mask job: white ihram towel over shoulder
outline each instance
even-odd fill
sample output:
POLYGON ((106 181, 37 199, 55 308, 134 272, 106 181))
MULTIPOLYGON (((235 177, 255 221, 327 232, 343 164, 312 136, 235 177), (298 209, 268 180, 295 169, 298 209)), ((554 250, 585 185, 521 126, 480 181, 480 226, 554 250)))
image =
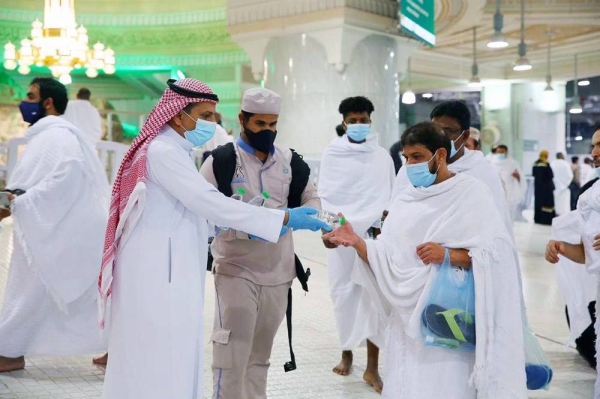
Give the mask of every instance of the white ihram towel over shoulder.
POLYGON ((12 189, 21 189, 27 192, 21 196, 17 197, 13 203, 14 226, 16 239, 20 240, 28 264, 38 276, 59 308, 65 310, 68 304, 76 300, 96 282, 102 255, 102 240, 108 214, 109 186, 106 175, 90 140, 68 121, 56 116, 47 116, 29 128, 26 134, 29 144, 9 180, 8 187, 12 189))

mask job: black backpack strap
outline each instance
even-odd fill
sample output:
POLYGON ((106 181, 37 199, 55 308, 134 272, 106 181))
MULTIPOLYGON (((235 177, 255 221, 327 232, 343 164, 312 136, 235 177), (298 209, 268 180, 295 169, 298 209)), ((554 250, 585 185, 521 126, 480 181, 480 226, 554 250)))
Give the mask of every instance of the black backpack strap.
MULTIPOLYGON (((290 287, 288 294, 288 302, 286 312, 286 318, 288 334, 288 340, 291 360, 284 364, 284 368, 285 372, 293 371, 297 368, 295 359, 295 355, 293 350, 292 339, 292 290, 290 287)), ((309 278, 311 274, 310 268, 307 268, 305 271, 301 262, 297 255, 294 255, 295 259, 295 265, 297 277, 304 291, 308 293, 308 287, 307 283, 309 278)))
MULTIPOLYGON (((310 168, 301 155, 291 149, 292 155, 290 164, 292 175, 288 197, 288 208, 296 208, 302 206, 302 194, 309 181, 310 175, 310 168)), ((286 317, 288 334, 288 338, 291 360, 283 365, 286 373, 297 369, 292 344, 292 289, 290 288, 288 295, 288 301, 286 313, 286 317)), ((297 278, 301 284, 304 291, 308 292, 308 287, 307 283, 310 275, 310 269, 304 270, 303 265, 295 254, 295 266, 297 278)))
POLYGON ((217 187, 220 192, 229 197, 233 196, 233 192, 231 185, 235 172, 237 162, 235 150, 233 143, 228 143, 219 147, 212 151, 213 163, 212 165, 213 169, 213 173, 217 182, 217 187))
POLYGON ((288 197, 288 208, 296 208, 302 206, 302 194, 309 181, 310 175, 310 168, 301 155, 291 148, 292 156, 290 164, 292 172, 292 177, 288 197))
MULTIPOLYGON (((237 161, 235 150, 233 143, 227 143, 227 144, 219 147, 212 151, 213 163, 212 162, 213 173, 217 182, 217 187, 220 192, 229 197, 233 196, 233 191, 231 187, 231 183, 235 173, 237 161)), ((207 271, 212 271, 213 257, 210 248, 212 241, 209 239, 208 248, 207 271)))
POLYGON ((284 364, 284 368, 285 372, 293 371, 297 368, 295 359, 295 355, 293 351, 292 344, 292 289, 290 286, 288 293, 288 303, 286 313, 286 318, 288 334, 288 338, 291 360, 284 364))

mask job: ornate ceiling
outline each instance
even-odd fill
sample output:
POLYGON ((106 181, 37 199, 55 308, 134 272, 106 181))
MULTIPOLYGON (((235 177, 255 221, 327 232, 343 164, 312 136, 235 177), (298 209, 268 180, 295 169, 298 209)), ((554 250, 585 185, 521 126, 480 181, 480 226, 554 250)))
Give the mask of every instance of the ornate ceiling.
MULTIPOLYGON (((232 19, 253 18, 251 14, 227 14, 227 3, 241 2, 237 0, 180 0, 168 2, 161 0, 75 0, 76 20, 88 27, 90 41, 100 40, 115 50, 117 55, 117 75, 88 79, 82 74, 73 76, 73 87, 84 84, 101 97, 116 99, 154 98, 162 91, 172 69, 180 69, 189 75, 213 82, 221 82, 224 91, 235 89, 225 83, 236 82, 238 89, 247 74, 249 59, 246 53, 229 38, 235 23, 232 19)), ((422 47, 413 55, 412 65, 415 89, 434 89, 444 86, 463 85, 470 76, 472 49, 472 27, 478 27, 478 54, 481 79, 530 79, 543 80, 546 74, 547 30, 553 31, 553 75, 556 80, 572 79, 574 54, 579 54, 581 75, 597 74, 600 67, 600 0, 526 0, 526 40, 528 47, 528 56, 534 67, 532 71, 517 73, 512 71, 512 63, 516 60, 520 21, 520 0, 503 0, 504 29, 511 46, 502 50, 490 50, 485 46, 493 31, 492 22, 496 0, 436 0, 436 14, 437 46, 433 49, 422 47)), ((316 10, 325 16, 340 18, 335 11, 341 7, 369 12, 372 7, 384 7, 373 23, 393 25, 393 11, 398 5, 394 0, 333 0, 295 1, 285 0, 288 9, 297 9, 302 4, 311 4, 309 9, 295 10, 293 18, 309 20, 316 10)), ((35 18, 42 18, 43 0, 0 0, 0 45, 10 40, 16 42, 29 35, 30 25, 35 18)), ((25 87, 31 77, 10 72, 10 78, 25 87)), ((243 4, 251 7, 260 3, 267 7, 269 1, 243 0, 243 4)), ((291 18, 286 15, 272 15, 271 18, 291 18)))
MULTIPOLYGON (((226 25, 225 0, 204 0, 200 1, 180 0, 169 2, 153 0, 75 0, 76 22, 87 26, 91 44, 98 39, 115 50, 117 57, 117 73, 113 76, 100 76, 95 79, 88 79, 82 74, 73 73, 74 86, 84 84, 100 96, 113 99, 132 99, 144 97, 155 97, 164 91, 164 81, 169 78, 171 69, 180 69, 187 74, 206 79, 210 69, 217 67, 229 77, 234 76, 236 67, 247 62, 246 54, 230 40, 226 25)), ((18 43, 21 39, 29 36, 32 21, 36 18, 42 19, 43 0, 0 0, 0 44, 10 41, 18 43)), ((9 75, 20 84, 26 84, 31 78, 13 72, 9 75)), ((36 74, 48 74, 44 69, 36 74)))
POLYGON ((548 31, 552 31, 552 74, 555 80, 568 80, 573 78, 573 56, 578 53, 580 76, 597 75, 600 70, 600 0, 525 0, 525 41, 527 45, 527 56, 533 65, 533 70, 526 72, 513 72, 512 65, 517 58, 517 47, 520 41, 520 0, 502 0, 502 10, 504 17, 504 32, 510 44, 507 48, 500 50, 487 49, 486 45, 493 32, 493 16, 496 10, 496 0, 436 0, 436 32, 438 39, 435 49, 421 48, 413 57, 414 74, 420 77, 417 86, 434 89, 427 83, 432 78, 449 78, 460 85, 470 78, 473 47, 473 27, 477 27, 477 44, 480 75, 483 79, 530 79, 543 80, 547 72, 546 66, 548 31))

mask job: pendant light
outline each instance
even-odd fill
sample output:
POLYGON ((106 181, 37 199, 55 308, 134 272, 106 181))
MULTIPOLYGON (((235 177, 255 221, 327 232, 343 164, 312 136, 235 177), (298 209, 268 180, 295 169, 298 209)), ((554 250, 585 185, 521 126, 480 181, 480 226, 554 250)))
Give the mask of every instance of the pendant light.
POLYGON ((513 71, 524 71, 531 70, 532 66, 526 56, 526 45, 524 40, 525 28, 525 0, 521 0, 521 40, 518 49, 519 58, 518 58, 513 67, 513 71))
POLYGON ((574 70, 575 74, 574 79, 574 85, 573 83, 574 90, 573 103, 568 111, 572 114, 580 114, 584 111, 583 110, 581 106, 578 91, 578 62, 577 55, 575 55, 574 70))
POLYGON ((578 82, 578 86, 588 86, 592 83, 587 79, 583 79, 578 82))
POLYGON ((550 92, 554 91, 553 87, 552 86, 551 65, 551 32, 549 28, 548 33, 548 41, 547 62, 547 70, 546 81, 547 85, 545 89, 543 90, 546 92, 550 92))
POLYGON ((501 0, 496 0, 496 11, 494 15, 494 32, 490 40, 487 44, 487 47, 495 49, 507 47, 509 44, 506 39, 502 32, 503 26, 503 15, 501 11, 501 0))
POLYGON ((468 86, 476 88, 481 87, 481 83, 480 79, 478 75, 477 52, 476 47, 476 40, 477 36, 476 31, 477 27, 473 27, 473 57, 472 74, 471 78, 468 83, 468 86))
POLYGON ((403 93, 401 101, 404 104, 410 105, 411 104, 415 104, 416 100, 416 98, 415 94, 412 90, 411 85, 411 62, 410 57, 408 61, 407 73, 407 77, 408 89, 403 93))

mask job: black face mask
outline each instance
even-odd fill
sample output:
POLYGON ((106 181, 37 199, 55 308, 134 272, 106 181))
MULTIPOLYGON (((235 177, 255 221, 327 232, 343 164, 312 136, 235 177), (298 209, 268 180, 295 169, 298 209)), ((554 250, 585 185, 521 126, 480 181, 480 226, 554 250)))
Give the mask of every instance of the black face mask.
POLYGON ((266 129, 256 133, 251 130, 247 128, 244 128, 244 132, 248 140, 250 145, 256 150, 263 153, 267 154, 272 150, 273 146, 277 133, 278 132, 266 129))

